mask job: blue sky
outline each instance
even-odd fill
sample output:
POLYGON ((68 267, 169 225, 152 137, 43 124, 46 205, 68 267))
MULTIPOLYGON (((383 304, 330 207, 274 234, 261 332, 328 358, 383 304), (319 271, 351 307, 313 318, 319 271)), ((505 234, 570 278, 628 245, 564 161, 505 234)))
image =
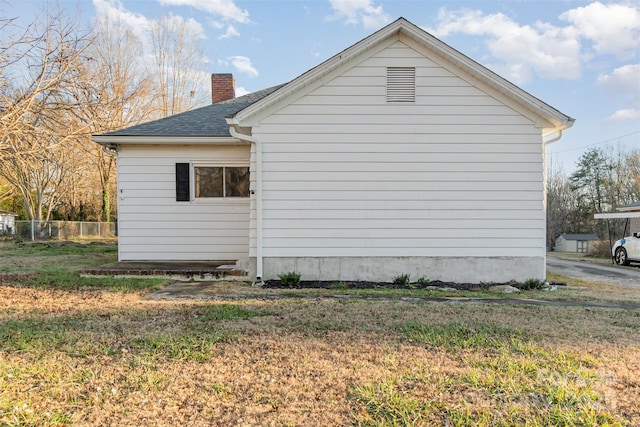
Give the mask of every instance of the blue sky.
MULTIPOLYGON (((576 120, 574 127, 566 131, 562 139, 548 147, 548 158, 570 174, 580 154, 592 147, 617 148, 640 148, 640 1, 518 1, 352 0, 60 0, 61 6, 75 12, 79 3, 82 17, 88 24, 100 16, 119 17, 142 35, 151 22, 168 13, 186 23, 194 36, 202 39, 206 57, 204 73, 230 72, 235 74, 239 95, 289 81, 392 21, 402 16, 576 120)), ((42 1, 9 0, 4 3, 0 0, 0 13, 29 20, 42 1)))

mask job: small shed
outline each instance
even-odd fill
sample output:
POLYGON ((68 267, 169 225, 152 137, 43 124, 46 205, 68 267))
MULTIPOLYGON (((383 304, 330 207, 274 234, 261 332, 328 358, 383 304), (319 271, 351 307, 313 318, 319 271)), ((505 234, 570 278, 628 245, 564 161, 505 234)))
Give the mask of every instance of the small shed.
POLYGON ((15 217, 18 215, 7 211, 0 210, 0 235, 11 235, 15 234, 15 217))
POLYGON ((594 242, 600 240, 598 236, 594 234, 561 234, 555 241, 555 252, 590 253, 593 249, 594 242))

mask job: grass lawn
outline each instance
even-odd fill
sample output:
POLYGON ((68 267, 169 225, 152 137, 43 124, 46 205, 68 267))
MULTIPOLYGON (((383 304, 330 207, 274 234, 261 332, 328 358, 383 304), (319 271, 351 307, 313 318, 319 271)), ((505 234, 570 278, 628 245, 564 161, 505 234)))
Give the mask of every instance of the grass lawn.
MULTIPOLYGON (((419 302, 398 300, 254 299, 191 301, 145 301, 142 296, 168 283, 158 279, 79 278, 80 268, 116 261, 115 243, 18 244, 0 241, 0 425, 125 425, 148 426, 205 425, 343 425, 560 426, 640 425, 640 311, 619 309, 419 302)), ((584 291, 526 292, 518 297, 640 302, 640 292, 557 277, 551 279, 589 288, 584 291)), ((252 288, 241 284, 221 283, 217 287, 236 293, 285 292, 252 288)))

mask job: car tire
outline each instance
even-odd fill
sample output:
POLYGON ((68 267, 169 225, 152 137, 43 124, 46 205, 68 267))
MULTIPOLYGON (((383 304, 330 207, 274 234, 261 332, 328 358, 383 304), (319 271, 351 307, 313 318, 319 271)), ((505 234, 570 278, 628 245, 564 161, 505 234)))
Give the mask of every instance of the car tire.
POLYGON ((616 249, 615 254, 615 262, 619 265, 629 265, 630 261, 629 261, 626 249, 624 247, 620 247, 616 249))

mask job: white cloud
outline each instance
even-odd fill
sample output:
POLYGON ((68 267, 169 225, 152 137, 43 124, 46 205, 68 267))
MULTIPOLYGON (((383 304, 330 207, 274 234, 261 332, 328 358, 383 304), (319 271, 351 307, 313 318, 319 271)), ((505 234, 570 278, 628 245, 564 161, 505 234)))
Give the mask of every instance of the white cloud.
POLYGON ((640 7, 629 4, 613 3, 603 4, 598 1, 585 6, 572 9, 560 15, 560 19, 567 21, 574 26, 580 36, 593 42, 593 47, 598 54, 611 54, 621 57, 631 57, 637 55, 640 44, 640 7))
POLYGON ((609 74, 600 75, 597 80, 598 84, 610 90, 620 93, 630 95, 632 94, 635 98, 640 98, 640 64, 629 64, 615 69, 609 74))
POLYGON ((128 27, 137 38, 144 41, 148 36, 148 32, 152 26, 152 21, 143 15, 126 10, 120 0, 93 0, 93 5, 96 12, 96 19, 100 21, 104 19, 108 22, 118 22, 128 27))
POLYGON ((382 6, 374 6, 371 0, 329 0, 334 14, 328 17, 329 20, 334 20, 345 19, 346 23, 356 25, 362 24, 365 28, 372 29, 377 29, 385 25, 390 22, 390 16, 383 10, 382 6))
POLYGON ((93 0, 93 5, 96 11, 96 20, 106 19, 110 22, 120 22, 132 31, 142 42, 149 43, 149 36, 152 28, 162 20, 167 24, 168 28, 176 30, 183 29, 192 37, 203 39, 206 35, 203 26, 197 21, 191 18, 186 19, 179 15, 168 14, 156 20, 148 18, 141 14, 135 13, 125 9, 120 0, 93 0))
POLYGON ((249 17, 249 12, 245 9, 241 9, 235 4, 233 0, 159 0, 161 4, 167 5, 184 6, 190 6, 196 9, 204 11, 221 17, 227 20, 232 20, 241 23, 246 23, 250 22, 249 17))
POLYGON ((436 27, 426 29, 439 37, 446 37, 453 34, 465 34, 484 37, 487 48, 493 57, 503 62, 494 66, 516 83, 522 83, 532 78, 534 74, 542 78, 555 79, 560 78, 575 79, 581 76, 582 65, 593 58, 595 54, 609 54, 624 58, 637 57, 640 52, 640 7, 631 3, 603 3, 596 1, 586 6, 567 10, 558 17, 568 25, 558 26, 538 21, 529 25, 521 25, 502 13, 486 14, 480 10, 462 9, 451 11, 443 8, 438 12, 436 27))
POLYGON ((197 21, 191 18, 185 20, 182 16, 178 15, 169 14, 165 16, 160 18, 166 24, 168 29, 179 32, 184 30, 189 35, 195 38, 204 39, 206 38, 206 34, 202 25, 197 21))
POLYGON ((609 121, 621 121, 625 120, 636 119, 640 117, 640 64, 629 64, 615 69, 609 74, 604 74, 598 77, 597 81, 598 85, 614 95, 623 95, 626 99, 626 107, 617 111, 606 119, 609 121))
POLYGON ((240 34, 233 25, 228 25, 226 32, 218 37, 216 38, 219 39, 226 39, 239 36, 240 34))
POLYGON ((622 109, 617 111, 606 119, 606 122, 617 122, 635 119, 640 119, 640 109, 622 109))
POLYGON ((247 90, 243 87, 241 86, 237 86, 235 90, 235 94, 237 98, 238 97, 251 93, 251 92, 247 90))
POLYGON ((224 27, 224 23, 219 21, 213 20, 209 20, 209 25, 214 28, 219 29, 223 29, 224 27))
POLYGON ((257 77, 259 74, 257 70, 252 66, 250 58, 243 56, 233 56, 228 58, 233 66, 237 69, 236 70, 242 73, 245 73, 252 77, 257 77))
POLYGON ((563 78, 574 79, 579 77, 581 73, 580 46, 573 28, 569 27, 562 28, 547 23, 537 22, 532 25, 521 25, 501 13, 485 15, 482 11, 466 9, 452 11, 442 8, 438 14, 438 26, 426 30, 441 38, 456 33, 487 37, 487 47, 494 58, 501 60, 503 64, 498 66, 507 77, 517 83, 522 83, 531 79, 533 74, 546 78, 563 78))

